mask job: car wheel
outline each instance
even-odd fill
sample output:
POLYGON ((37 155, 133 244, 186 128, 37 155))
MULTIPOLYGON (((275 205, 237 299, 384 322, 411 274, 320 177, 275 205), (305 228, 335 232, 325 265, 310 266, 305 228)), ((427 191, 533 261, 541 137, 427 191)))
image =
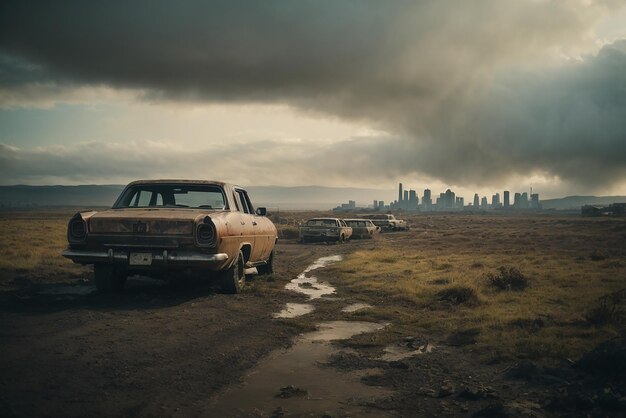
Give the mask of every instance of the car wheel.
POLYGON ((260 275, 266 275, 273 274, 274 272, 274 258, 275 250, 272 250, 272 251, 268 260, 267 259, 267 264, 263 265, 257 267, 257 270, 260 275))
POLYGON ((103 293, 114 293, 121 292, 123 289, 127 278, 123 271, 114 265, 110 264, 94 264, 94 283, 97 290, 103 293))
POLYGON ((345 236, 342 234, 341 234, 338 240, 338 241, 340 244, 345 242, 345 236))
POLYGON ((221 288, 224 293, 233 294, 240 293, 245 281, 245 268, 243 252, 239 251, 237 260, 226 270, 220 272, 220 282, 221 288))

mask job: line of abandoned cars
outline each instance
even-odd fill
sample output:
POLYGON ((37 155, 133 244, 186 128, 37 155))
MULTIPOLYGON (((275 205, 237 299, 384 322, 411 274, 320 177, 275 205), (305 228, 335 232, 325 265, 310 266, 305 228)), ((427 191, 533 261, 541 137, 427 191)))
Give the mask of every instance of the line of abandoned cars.
POLYGON ((326 242, 344 242, 352 238, 367 238, 371 239, 377 233, 384 231, 389 231, 408 230, 408 226, 404 220, 397 219, 391 214, 375 214, 371 215, 366 215, 361 218, 346 219, 334 218, 311 218, 299 227, 299 242, 304 243, 317 241, 326 242))

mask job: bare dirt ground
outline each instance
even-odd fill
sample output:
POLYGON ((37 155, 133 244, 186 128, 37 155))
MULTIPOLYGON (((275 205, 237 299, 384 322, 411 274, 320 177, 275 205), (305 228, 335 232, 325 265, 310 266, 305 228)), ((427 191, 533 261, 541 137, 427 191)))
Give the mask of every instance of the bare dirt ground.
MULTIPOLYGON (((547 283, 572 276, 580 288, 591 282, 590 300, 624 286, 625 222, 581 223, 579 219, 531 219, 535 229, 522 227, 528 220, 440 217, 415 217, 412 232, 385 234, 374 240, 356 241, 341 245, 301 245, 285 238, 277 248, 277 275, 252 280, 241 295, 222 295, 207 281, 188 279, 169 284, 138 277, 131 278, 123 295, 107 296, 92 292, 89 269, 68 264, 56 254, 64 244, 65 214, 23 217, 0 218, 5 235, 0 254, 0 416, 342 416, 622 416, 626 408, 624 388, 626 365, 620 300, 607 308, 615 310, 605 324, 586 324, 583 311, 573 320, 565 307, 576 310, 581 302, 538 279, 541 272, 549 272, 547 283), (531 291, 501 294, 472 281, 505 260, 519 265, 533 279, 531 291), (466 305, 431 300, 439 289, 463 285, 475 290, 478 302, 466 305), (49 236, 36 245, 24 245, 14 252, 25 227, 34 223, 35 231, 47 226, 49 236), (492 225, 527 241, 504 245, 502 254, 497 253, 503 237, 492 225), (498 337, 536 345, 547 341, 542 350, 527 350, 507 341, 497 350, 498 337), (551 243, 533 242, 545 228, 562 226, 551 243), (509 315, 516 320, 496 321, 489 315, 509 315), (567 261, 578 269, 556 270, 567 261), (290 282, 304 294, 284 289, 290 282), (542 300, 543 287, 555 297, 542 300), (558 349, 559 342, 573 347, 570 351, 558 349), (458 259, 461 247, 472 249, 458 259), (363 267, 357 280, 355 262, 363 267), (524 305, 522 311, 502 307, 524 305), (376 254, 369 265, 362 260, 376 254), (318 262, 330 256, 333 263, 318 262), (19 258, 27 250, 31 256, 19 258)), ((572 283, 561 287, 571 292, 572 283)), ((585 293, 576 287, 571 294, 585 293)))

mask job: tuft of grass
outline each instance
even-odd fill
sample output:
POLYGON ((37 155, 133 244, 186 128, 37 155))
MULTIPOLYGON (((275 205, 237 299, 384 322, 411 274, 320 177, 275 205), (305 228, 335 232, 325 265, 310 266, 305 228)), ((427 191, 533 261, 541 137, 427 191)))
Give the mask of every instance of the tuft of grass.
POLYGON ((597 302, 595 306, 588 310, 585 315, 585 319, 590 323, 594 325, 604 325, 619 322, 623 314, 624 305, 626 305, 626 289, 622 289, 622 290, 602 296, 597 302))
POLYGON ((529 279, 523 275, 519 269, 509 266, 502 266, 498 268, 498 273, 487 273, 485 277, 489 285, 495 287, 500 290, 508 290, 521 291, 527 288, 530 284, 529 279))
POLYGON ((458 305, 462 304, 469 305, 474 305, 478 304, 479 299, 477 293, 474 289, 467 287, 461 286, 444 289, 436 294, 437 300, 441 301, 448 302, 454 305, 458 305))

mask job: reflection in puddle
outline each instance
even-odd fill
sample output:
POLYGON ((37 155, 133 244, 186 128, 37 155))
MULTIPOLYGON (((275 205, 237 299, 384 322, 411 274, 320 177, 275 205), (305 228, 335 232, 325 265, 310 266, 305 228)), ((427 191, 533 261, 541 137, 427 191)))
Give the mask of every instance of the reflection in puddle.
POLYGON ((82 285, 76 286, 64 286, 47 289, 37 292, 41 295, 87 295, 92 293, 96 290, 94 286, 82 285))
POLYGON ((409 347, 405 346, 400 346, 396 345, 388 346, 384 349, 384 353, 381 357, 381 360, 388 361, 398 361, 410 357, 423 354, 430 353, 434 347, 434 346, 427 342, 427 343, 416 348, 409 347))
POLYGON ((293 318, 304 315, 310 313, 314 311, 314 306, 309 304, 287 303, 285 307, 281 312, 273 314, 274 318, 293 318))
POLYGON ((286 289, 307 295, 311 299, 317 299, 325 295, 332 294, 335 292, 335 288, 326 283, 320 283, 315 276, 307 276, 308 273, 314 270, 328 266, 328 265, 342 260, 342 255, 336 255, 320 258, 310 265, 299 275, 285 286, 286 289))
POLYGON ((380 417, 389 416, 383 411, 370 409, 363 405, 374 403, 376 399, 390 395, 388 390, 378 387, 364 385, 361 381, 364 371, 346 373, 318 365, 327 363, 329 356, 342 350, 333 346, 330 341, 349 338, 357 334, 376 331, 384 328, 385 324, 361 322, 333 321, 320 324, 318 330, 304 335, 296 339, 293 346, 286 350, 276 350, 263 359, 258 364, 244 379, 242 384, 232 386, 211 401, 205 410, 214 416, 269 416, 279 408, 288 412, 288 416, 320 416, 331 410, 338 416, 380 417), (296 388, 304 395, 291 397, 280 396, 283 389, 288 387, 296 388))
POLYGON ((372 308, 372 305, 365 303, 356 303, 343 307, 342 312, 346 313, 350 313, 358 311, 363 309, 367 309, 372 308))
POLYGON ((383 324, 367 322, 349 321, 332 321, 319 324, 319 329, 307 335, 306 338, 312 341, 327 341, 347 339, 355 335, 365 333, 377 331, 384 328, 388 324, 383 324))

